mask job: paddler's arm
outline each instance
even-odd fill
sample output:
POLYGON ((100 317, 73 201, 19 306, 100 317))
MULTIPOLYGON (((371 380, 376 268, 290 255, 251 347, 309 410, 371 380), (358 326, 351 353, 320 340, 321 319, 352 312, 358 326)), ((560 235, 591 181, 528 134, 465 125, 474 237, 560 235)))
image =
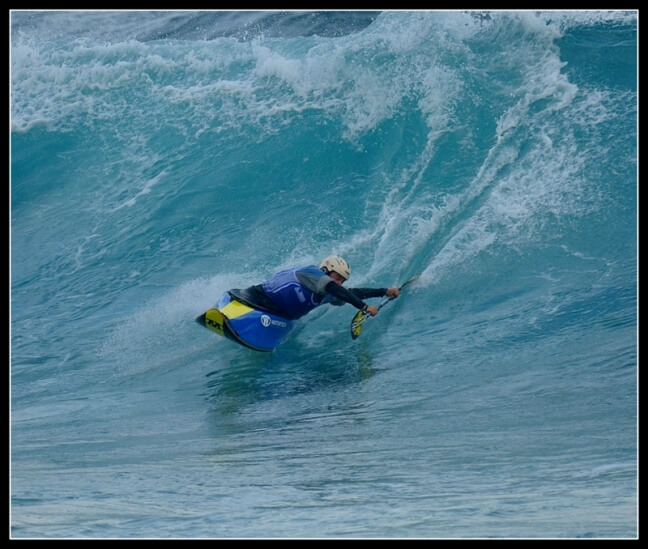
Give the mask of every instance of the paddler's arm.
POLYGON ((376 297, 392 296, 396 298, 400 295, 400 290, 395 287, 390 288, 348 288, 349 291, 354 294, 361 299, 365 299, 369 298, 376 297))
MULTIPOLYGON (((341 305, 344 303, 348 303, 361 310, 366 310, 373 316, 378 313, 377 307, 369 306, 359 297, 350 291, 338 284, 329 275, 321 275, 315 276, 311 273, 297 270, 296 277, 300 283, 312 291, 321 295, 325 293, 329 294, 334 298, 333 305, 341 305)), ((385 295, 383 292, 378 295, 385 295)))
MULTIPOLYGON (((332 295, 336 298, 352 305, 358 309, 368 312, 372 316, 378 315, 378 308, 367 304, 355 294, 357 289, 348 290, 334 281, 330 281, 325 288, 326 292, 332 295)), ((389 290, 384 288, 382 289, 367 289, 371 295, 367 295, 367 297, 378 297, 386 295, 389 290)))
POLYGON ((312 274, 297 270, 296 275, 299 282, 311 290, 317 293, 328 293, 342 303, 349 303, 358 309, 365 310, 374 317, 378 312, 378 308, 367 304, 362 300, 372 297, 376 297, 391 296, 398 297, 400 292, 398 288, 353 288, 347 289, 337 283, 327 275, 321 276, 313 276, 312 274))
POLYGON ((331 280, 325 287, 325 291, 343 302, 348 303, 359 309, 364 309, 367 305, 364 301, 353 292, 336 283, 335 281, 331 280))
MULTIPOLYGON (((400 289, 396 287, 392 287, 390 288, 349 288, 348 291, 361 299, 365 299, 375 297, 383 297, 388 296, 394 298, 400 297, 400 289)), ((367 305, 365 310, 374 317, 378 312, 379 308, 374 306, 367 305)))

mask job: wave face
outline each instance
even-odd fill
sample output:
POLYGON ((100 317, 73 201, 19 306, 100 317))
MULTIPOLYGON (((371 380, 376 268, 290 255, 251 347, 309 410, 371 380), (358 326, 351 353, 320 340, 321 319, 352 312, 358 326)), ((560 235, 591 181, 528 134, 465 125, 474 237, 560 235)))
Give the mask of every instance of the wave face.
POLYGON ((637 409, 638 12, 433 12, 13 12, 11 16, 11 366, 11 537, 19 538, 632 538, 638 535, 637 409), (290 340, 273 354, 254 353, 205 330, 192 321, 230 288, 256 284, 282 268, 315 263, 335 252, 352 264, 351 287, 393 286, 419 273, 419 279, 366 324, 359 339, 349 337, 353 307, 322 307, 300 321, 290 340))

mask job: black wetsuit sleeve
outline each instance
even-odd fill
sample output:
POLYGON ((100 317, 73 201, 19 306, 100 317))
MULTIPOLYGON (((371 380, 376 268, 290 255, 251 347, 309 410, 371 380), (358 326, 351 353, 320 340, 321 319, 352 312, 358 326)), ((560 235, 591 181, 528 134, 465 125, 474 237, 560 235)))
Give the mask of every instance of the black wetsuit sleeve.
POLYGON ((371 297, 380 297, 386 295, 386 288, 355 288, 347 289, 331 281, 326 285, 325 290, 339 300, 350 304, 359 309, 363 309, 367 304, 362 300, 371 297))
POLYGON ((382 297, 386 296, 387 288, 349 288, 348 290, 352 293, 358 298, 363 300, 369 298, 382 297))
POLYGON ((325 288, 326 292, 332 295, 337 299, 343 302, 348 303, 359 309, 363 309, 366 305, 362 300, 353 293, 340 285, 339 285, 334 281, 332 281, 327 284, 325 288))

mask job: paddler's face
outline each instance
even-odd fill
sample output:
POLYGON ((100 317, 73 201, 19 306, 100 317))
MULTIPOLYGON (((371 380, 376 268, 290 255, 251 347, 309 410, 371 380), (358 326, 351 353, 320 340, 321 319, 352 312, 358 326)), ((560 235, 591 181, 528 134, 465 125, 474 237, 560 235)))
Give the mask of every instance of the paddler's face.
POLYGON ((342 285, 345 281, 345 279, 335 271, 331 271, 330 270, 329 275, 338 285, 342 285))

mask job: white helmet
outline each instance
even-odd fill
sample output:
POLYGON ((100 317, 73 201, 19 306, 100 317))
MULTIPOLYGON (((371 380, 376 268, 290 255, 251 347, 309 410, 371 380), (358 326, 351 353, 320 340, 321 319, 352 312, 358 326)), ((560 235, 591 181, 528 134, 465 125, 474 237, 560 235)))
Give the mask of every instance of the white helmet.
POLYGON ((324 259, 320 265, 320 268, 325 268, 329 272, 334 271, 344 278, 347 281, 350 277, 351 273, 351 269, 347 262, 343 258, 339 256, 330 256, 324 259))

